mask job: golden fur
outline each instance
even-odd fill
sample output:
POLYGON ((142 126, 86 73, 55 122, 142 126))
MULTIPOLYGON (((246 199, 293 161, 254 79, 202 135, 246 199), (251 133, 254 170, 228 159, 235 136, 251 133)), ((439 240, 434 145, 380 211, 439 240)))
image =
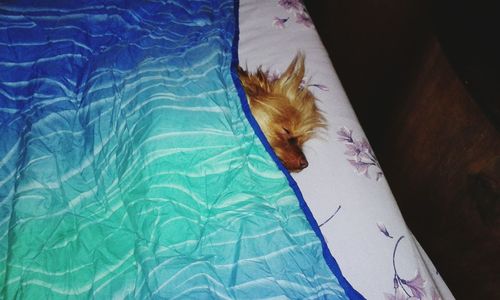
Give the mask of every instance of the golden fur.
POLYGON ((264 71, 259 67, 255 73, 251 73, 239 67, 239 77, 245 90, 251 111, 274 151, 285 167, 293 172, 298 172, 308 166, 308 162, 302 151, 303 144, 312 137, 318 128, 325 127, 325 120, 316 105, 315 98, 311 92, 301 84, 305 73, 304 54, 298 53, 284 73, 275 79, 269 79, 269 71, 264 71))

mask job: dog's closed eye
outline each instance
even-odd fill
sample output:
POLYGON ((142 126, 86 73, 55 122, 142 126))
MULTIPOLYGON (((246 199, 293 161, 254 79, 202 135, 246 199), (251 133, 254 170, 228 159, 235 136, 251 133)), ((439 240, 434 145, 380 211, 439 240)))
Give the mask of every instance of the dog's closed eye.
POLYGON ((283 130, 283 134, 285 137, 287 141, 290 145, 298 145, 298 137, 292 135, 289 129, 285 127, 283 127, 282 130, 283 130))

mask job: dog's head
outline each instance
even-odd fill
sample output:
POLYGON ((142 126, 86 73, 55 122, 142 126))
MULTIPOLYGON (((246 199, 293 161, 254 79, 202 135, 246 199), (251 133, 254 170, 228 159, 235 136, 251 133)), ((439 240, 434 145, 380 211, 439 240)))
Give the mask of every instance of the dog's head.
POLYGON ((310 139, 318 128, 325 127, 324 119, 316 105, 314 96, 302 83, 305 71, 303 55, 299 53, 293 60, 285 72, 276 78, 270 79, 268 73, 259 68, 256 73, 251 74, 241 69, 239 71, 241 80, 246 92, 251 110, 255 118, 276 154, 286 168, 293 172, 298 172, 308 166, 308 162, 302 150, 303 144, 310 139))

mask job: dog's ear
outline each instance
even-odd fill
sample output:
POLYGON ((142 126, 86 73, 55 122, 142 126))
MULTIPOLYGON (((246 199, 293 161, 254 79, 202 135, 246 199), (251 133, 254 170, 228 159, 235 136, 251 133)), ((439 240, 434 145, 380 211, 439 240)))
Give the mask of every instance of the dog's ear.
POLYGON ((304 63, 305 57, 303 53, 299 52, 297 54, 288 67, 284 73, 280 76, 278 80, 278 84, 283 90, 287 90, 289 91, 294 90, 298 90, 300 86, 305 73, 305 68, 304 63))
POLYGON ((255 73, 250 73, 246 70, 238 66, 238 75, 248 97, 254 97, 265 94, 270 92, 270 84, 268 78, 268 74, 262 70, 262 67, 259 67, 255 73))

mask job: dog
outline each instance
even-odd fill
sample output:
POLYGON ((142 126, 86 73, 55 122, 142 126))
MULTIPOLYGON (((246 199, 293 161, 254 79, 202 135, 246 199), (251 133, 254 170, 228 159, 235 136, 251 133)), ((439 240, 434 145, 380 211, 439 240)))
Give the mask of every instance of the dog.
POLYGON ((239 78, 245 91, 251 112, 278 158, 287 169, 292 172, 299 172, 308 166, 308 162, 302 150, 304 143, 314 136, 318 129, 326 127, 325 118, 317 107, 314 95, 302 83, 305 72, 305 56, 299 52, 287 68, 285 72, 275 78, 271 78, 268 70, 264 72, 260 66, 255 73, 251 73, 239 66, 238 71, 239 78))

